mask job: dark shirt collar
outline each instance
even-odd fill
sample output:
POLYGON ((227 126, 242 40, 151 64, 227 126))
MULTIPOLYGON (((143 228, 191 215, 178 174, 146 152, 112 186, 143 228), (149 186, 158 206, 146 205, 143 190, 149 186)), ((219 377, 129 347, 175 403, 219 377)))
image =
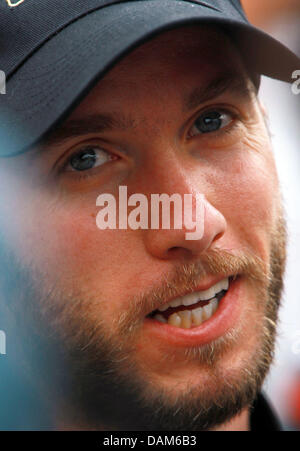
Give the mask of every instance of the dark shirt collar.
POLYGON ((283 429, 281 424, 270 403, 265 394, 259 393, 251 409, 250 420, 250 431, 282 431, 283 429))

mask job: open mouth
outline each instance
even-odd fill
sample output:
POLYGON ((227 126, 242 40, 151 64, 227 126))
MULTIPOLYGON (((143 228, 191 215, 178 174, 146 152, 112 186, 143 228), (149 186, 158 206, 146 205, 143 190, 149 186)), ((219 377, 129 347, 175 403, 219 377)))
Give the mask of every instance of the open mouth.
POLYGON ((215 285, 204 291, 197 291, 175 299, 166 304, 165 304, 149 314, 148 317, 161 323, 167 324, 184 329, 188 329, 199 326, 204 322, 210 319, 215 314, 218 309, 220 302, 226 294, 230 286, 231 278, 228 277, 215 284, 215 285))

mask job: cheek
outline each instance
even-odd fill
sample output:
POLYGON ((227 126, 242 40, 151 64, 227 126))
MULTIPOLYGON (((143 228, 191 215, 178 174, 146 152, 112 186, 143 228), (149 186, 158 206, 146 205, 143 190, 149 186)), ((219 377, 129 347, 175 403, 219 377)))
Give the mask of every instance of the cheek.
POLYGON ((102 275, 109 277, 110 268, 114 271, 116 266, 116 262, 121 260, 121 257, 124 253, 120 236, 116 237, 116 230, 98 230, 96 223, 96 216, 97 212, 96 207, 92 206, 89 208, 77 204, 71 208, 59 206, 43 211, 48 220, 40 220, 34 232, 36 237, 41 242, 41 246, 35 245, 36 258, 43 262, 44 267, 46 264, 52 274, 56 274, 59 267, 61 273, 68 278, 69 274, 73 279, 74 283, 78 278, 90 283, 89 275, 102 279, 102 275), (120 246, 115 246, 117 241, 120 246))
POLYGON ((244 140, 242 151, 237 153, 235 158, 227 169, 227 174, 225 183, 223 183, 223 193, 224 205, 227 205, 226 217, 230 226, 250 244, 255 249, 261 249, 261 252, 266 253, 271 232, 273 231, 276 224, 279 201, 279 187, 276 169, 270 145, 265 143, 264 147, 259 148, 257 144, 250 140, 244 140))
MULTIPOLYGON (((96 195, 69 198, 42 188, 36 190, 16 178, 14 185, 15 189, 7 191, 5 198, 0 198, 0 230, 4 235, 8 247, 39 282, 47 293, 54 288, 56 293, 66 299, 67 294, 86 301, 87 309, 90 301, 96 303, 94 311, 108 316, 112 314, 120 303, 126 303, 135 292, 136 284, 142 284, 145 277, 143 270, 147 265, 142 240, 137 238, 137 231, 125 230, 99 230, 96 224, 96 216, 100 209, 96 205, 96 195)), ((147 285, 153 275, 149 274, 147 285)))
POLYGON ((34 229, 28 230, 26 237, 26 244, 23 248, 27 258, 30 251, 30 257, 38 270, 45 274, 44 285, 49 288, 53 286, 62 294, 85 300, 87 309, 90 301, 94 305, 93 312, 107 318, 112 315, 120 302, 125 302, 132 291, 131 275, 137 271, 137 260, 142 260, 137 257, 136 244, 132 238, 132 232, 125 230, 99 230, 96 224, 96 218, 99 208, 90 203, 88 208, 86 202, 76 203, 71 207, 58 202, 43 208, 43 215, 37 214, 37 205, 32 213, 37 219, 34 229))
POLYGON ((96 215, 99 209, 94 199, 67 203, 63 199, 40 190, 38 194, 23 185, 18 184, 17 192, 22 193, 22 197, 11 192, 7 202, 0 202, 1 217, 0 222, 8 246, 26 266, 29 266, 42 277, 45 284, 49 287, 53 285, 69 290, 74 289, 78 291, 83 285, 87 289, 91 286, 99 284, 99 279, 103 285, 109 285, 109 281, 113 274, 120 273, 120 262, 124 261, 124 249, 127 238, 119 230, 98 230, 96 223, 96 215))

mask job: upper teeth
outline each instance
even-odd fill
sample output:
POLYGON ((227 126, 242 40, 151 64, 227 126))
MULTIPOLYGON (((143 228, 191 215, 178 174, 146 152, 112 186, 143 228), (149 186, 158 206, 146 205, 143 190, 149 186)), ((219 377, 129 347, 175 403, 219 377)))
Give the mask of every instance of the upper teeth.
POLYGON ((207 290, 194 292, 185 296, 179 297, 164 305, 157 309, 162 312, 166 310, 171 307, 186 306, 192 305, 198 303, 201 299, 201 301, 205 301, 214 298, 216 294, 220 293, 223 290, 228 290, 229 284, 229 278, 226 278, 213 286, 207 290))

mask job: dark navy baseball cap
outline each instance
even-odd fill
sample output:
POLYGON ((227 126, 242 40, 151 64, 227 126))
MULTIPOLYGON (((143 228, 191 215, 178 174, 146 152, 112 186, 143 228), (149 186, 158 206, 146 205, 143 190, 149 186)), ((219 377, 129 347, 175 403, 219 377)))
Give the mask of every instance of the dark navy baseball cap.
POLYGON ((97 82, 118 60, 136 47, 161 32, 186 25, 205 24, 213 24, 219 26, 232 37, 251 72, 259 75, 263 74, 284 81, 291 81, 292 72, 299 68, 299 58, 283 45, 265 33, 249 24, 239 0, 133 0, 129 1, 111 0, 0 0, 0 70, 6 74, 6 94, 0 94, 0 156, 13 156, 26 151, 35 145, 64 120, 88 93, 97 82))

